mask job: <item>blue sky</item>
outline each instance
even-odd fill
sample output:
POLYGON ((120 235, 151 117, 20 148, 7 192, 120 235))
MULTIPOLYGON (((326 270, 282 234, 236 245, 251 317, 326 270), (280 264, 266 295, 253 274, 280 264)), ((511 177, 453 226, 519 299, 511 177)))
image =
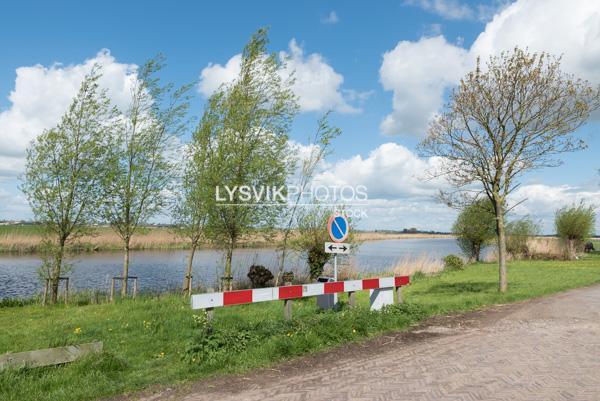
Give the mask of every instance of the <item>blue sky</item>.
MULTIPOLYGON (((210 72, 227 71, 227 65, 258 27, 270 26, 271 50, 293 55, 297 65, 304 70, 308 81, 323 78, 322 87, 298 87, 305 105, 294 126, 292 138, 304 144, 318 117, 328 108, 335 109, 331 120, 344 131, 319 178, 323 181, 352 185, 371 183, 372 208, 361 224, 364 228, 399 229, 410 226, 447 231, 455 214, 432 199, 436 183, 423 183, 418 174, 428 163, 414 154, 414 147, 423 136, 427 117, 438 109, 446 94, 469 68, 477 55, 487 56, 516 45, 565 54, 565 69, 600 84, 600 51, 593 44, 598 34, 599 3, 582 0, 575 10, 568 1, 516 1, 404 0, 379 2, 331 1, 285 2, 281 1, 147 2, 15 2, 4 4, 0 16, 0 178, 0 219, 31 218, 17 187, 22 166, 23 144, 56 118, 56 110, 51 110, 53 99, 68 99, 65 82, 78 76, 78 68, 107 48, 102 59, 113 65, 139 65, 160 51, 168 58, 162 79, 180 84, 198 80, 205 69, 205 83, 208 87, 210 72)), ((534 172, 523 178, 520 198, 529 200, 517 212, 541 220, 546 231, 551 231, 551 218, 555 207, 582 199, 592 201, 600 194, 598 186, 599 151, 598 124, 594 120, 578 133, 591 145, 587 151, 565 156, 563 167, 534 172)), ((199 117, 207 92, 196 91, 192 112, 199 117)))

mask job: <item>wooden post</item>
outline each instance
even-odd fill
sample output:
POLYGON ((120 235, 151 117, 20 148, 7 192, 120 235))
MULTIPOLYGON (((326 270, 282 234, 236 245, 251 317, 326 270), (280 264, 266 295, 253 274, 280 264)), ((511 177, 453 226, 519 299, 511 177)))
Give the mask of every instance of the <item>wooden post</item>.
POLYGON ((46 279, 45 282, 45 286, 43 298, 42 305, 45 306, 46 304, 48 292, 49 286, 49 279, 46 279))
POLYGON ((63 280, 65 280, 65 284, 64 303, 66 304, 68 303, 69 293, 69 279, 68 277, 63 280))
POLYGON ((138 278, 136 277, 132 280, 134 280, 133 287, 133 299, 135 299, 137 294, 138 286, 138 278))
POLYGON ((396 304, 400 304, 404 301, 402 299, 401 288, 403 287, 397 287, 395 288, 396 296, 395 302, 396 304))
POLYGON ((207 320, 209 323, 212 322, 212 321, 214 317, 214 308, 207 308, 205 309, 207 316, 207 320))
POLYGON ((114 302, 115 283, 115 278, 113 276, 112 281, 110 295, 110 302, 114 302))
POLYGON ((285 320, 289 320, 288 321, 292 319, 292 301, 291 299, 287 299, 285 300, 284 301, 284 316, 285 320))
POLYGON ((354 291, 350 291, 349 293, 348 291, 348 302, 350 307, 353 308, 356 306, 356 296, 354 291))

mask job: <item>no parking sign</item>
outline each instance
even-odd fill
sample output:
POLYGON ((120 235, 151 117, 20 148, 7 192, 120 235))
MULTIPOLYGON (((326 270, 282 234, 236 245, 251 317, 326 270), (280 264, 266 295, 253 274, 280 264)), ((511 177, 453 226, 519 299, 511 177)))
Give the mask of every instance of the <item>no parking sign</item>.
POLYGON ((329 218, 327 227, 328 231, 330 237, 333 242, 340 243, 347 239, 349 232, 349 224, 347 219, 344 215, 340 215, 334 214, 329 218))

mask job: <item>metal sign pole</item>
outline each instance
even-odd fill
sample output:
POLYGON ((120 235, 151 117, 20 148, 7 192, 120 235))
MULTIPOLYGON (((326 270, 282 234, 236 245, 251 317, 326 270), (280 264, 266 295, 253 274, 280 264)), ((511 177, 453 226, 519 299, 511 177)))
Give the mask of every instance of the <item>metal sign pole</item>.
POLYGON ((334 254, 334 280, 337 281, 338 274, 337 273, 337 254, 334 254))

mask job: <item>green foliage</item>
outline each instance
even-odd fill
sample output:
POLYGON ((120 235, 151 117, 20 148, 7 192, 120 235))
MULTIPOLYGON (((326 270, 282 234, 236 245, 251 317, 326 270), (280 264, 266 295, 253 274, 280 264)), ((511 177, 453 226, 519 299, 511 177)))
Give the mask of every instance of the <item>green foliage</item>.
POLYGON ((469 260, 479 261, 481 250, 495 238, 496 234, 496 223, 494 209, 490 202, 486 197, 475 201, 464 208, 458 216, 456 221, 453 226, 452 231, 457 236, 457 242, 463 253, 469 260))
POLYGON ((325 264, 330 260, 332 255, 325 252, 324 247, 324 243, 330 240, 327 231, 327 221, 329 217, 333 212, 332 209, 319 206, 303 208, 299 212, 297 218, 298 235, 292 242, 292 247, 300 252, 305 253, 309 270, 310 276, 313 280, 321 275, 324 269, 325 264))
POLYGON ((571 260, 576 256, 576 252, 580 251, 585 241, 593 235, 595 223, 595 208, 581 203, 576 206, 564 207, 556 211, 555 224, 557 234, 565 241, 567 255, 571 260))
POLYGON ((36 219, 43 227, 48 258, 42 269, 51 282, 51 302, 56 302, 58 287, 58 279, 63 271, 64 252, 66 244, 89 232, 89 227, 100 219, 97 211, 105 195, 100 184, 107 174, 107 151, 112 127, 106 123, 116 117, 105 91, 99 89, 100 67, 95 65, 84 79, 76 96, 56 127, 46 131, 37 137, 28 148, 24 181, 21 188, 27 198, 36 219))
POLYGON ((449 254, 442 259, 444 266, 444 270, 460 270, 464 269, 464 261, 458 256, 453 254, 449 254))
POLYGON ((219 199, 226 194, 226 187, 232 190, 247 186, 259 190, 267 188, 285 189, 287 178, 294 166, 294 159, 288 156, 288 134, 294 117, 298 109, 296 98, 291 89, 292 81, 282 79, 280 72, 284 66, 278 56, 267 52, 267 29, 259 29, 243 49, 240 72, 233 83, 223 86, 209 98, 200 126, 194 134, 194 142, 209 145, 208 160, 205 170, 213 206, 208 207, 209 215, 206 233, 212 241, 226 249, 225 276, 231 276, 231 261, 234 248, 239 240, 254 228, 273 228, 286 201, 279 199, 268 198, 257 199, 254 195, 248 199, 239 191, 215 205, 219 188, 219 199))
MULTIPOLYGON (((109 170, 103 181, 105 196, 101 211, 104 218, 122 240, 125 254, 122 277, 128 277, 130 243, 132 236, 142 229, 142 225, 146 223, 166 206, 166 193, 172 186, 172 181, 175 175, 174 165, 167 159, 167 152, 172 151, 175 144, 174 138, 186 127, 185 115, 189 105, 188 93, 190 86, 175 89, 170 85, 161 86, 157 75, 163 67, 164 60, 160 55, 144 64, 137 72, 136 79, 132 82, 131 96, 127 109, 122 111, 122 117, 114 123, 115 133, 111 138, 112 142, 110 147, 104 150, 109 156, 107 165, 109 170)), ((127 281, 123 280, 122 293, 127 293, 127 281)))
POLYGON ((530 255, 529 244, 528 246, 529 239, 539 233, 539 226, 532 220, 528 217, 509 222, 506 226, 506 235, 507 233, 506 246, 507 252, 514 257, 524 257, 530 255))
MULTIPOLYGON (((326 349, 353 341, 357 341, 392 330, 406 329, 428 316, 475 309, 494 303, 506 303, 600 282, 600 255, 590 254, 577 261, 518 261, 508 264, 513 282, 506 294, 497 293, 497 273, 487 264, 477 263, 464 270, 447 271, 435 276, 423 276, 402 290, 406 304, 390 306, 381 312, 370 312, 368 306, 368 291, 356 292, 358 308, 351 310, 343 308, 338 312, 321 312, 316 308, 314 298, 295 301, 292 322, 283 320, 281 302, 269 302, 215 309, 215 318, 209 326, 204 312, 189 310, 189 301, 178 295, 140 296, 135 301, 126 299, 115 303, 83 306, 59 305, 48 308, 30 304, 12 307, 5 304, 0 312, 0 326, 4 329, 0 338, 0 353, 46 348, 55 344, 66 345, 102 340, 107 353, 58 367, 0 371, 0 400, 5 401, 80 401, 109 398, 117 394, 140 390, 152 385, 166 386, 223 373, 236 373, 271 364, 285 358, 326 349)), ((341 295, 342 304, 347 299, 341 295)))

